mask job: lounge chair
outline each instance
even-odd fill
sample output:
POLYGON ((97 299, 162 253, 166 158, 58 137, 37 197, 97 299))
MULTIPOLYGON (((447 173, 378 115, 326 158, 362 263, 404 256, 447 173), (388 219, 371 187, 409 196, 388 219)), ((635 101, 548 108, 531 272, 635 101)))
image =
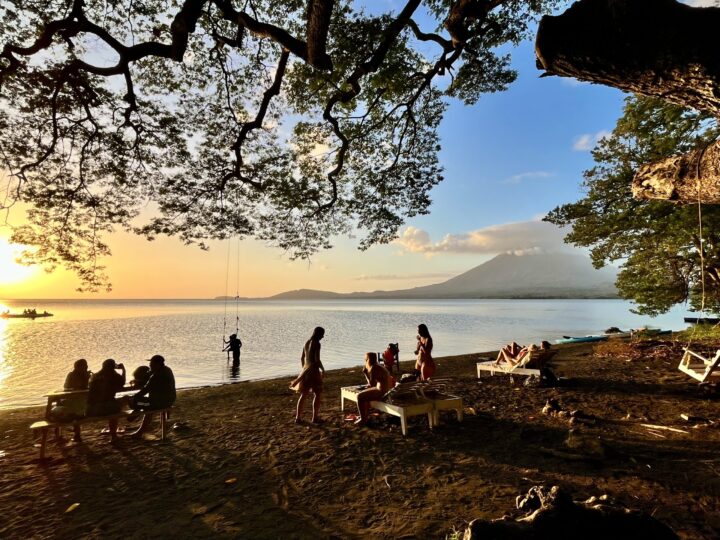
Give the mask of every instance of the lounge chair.
POLYGON ((448 391, 448 386, 452 382, 446 379, 434 379, 420 384, 419 389, 421 395, 432 402, 434 406, 434 425, 439 426, 439 412, 443 410, 452 410, 456 411, 458 422, 463 421, 463 401, 461 397, 453 395, 448 391))
MULTIPOLYGON (((399 384, 384 396, 382 401, 370 401, 370 407, 379 411, 399 417, 401 422, 401 430, 404 437, 407 433, 407 419, 413 416, 427 415, 430 429, 435 425, 435 407, 432 401, 422 396, 418 388, 420 383, 412 382, 399 384)), ((357 403, 357 394, 368 387, 365 385, 341 387, 341 410, 344 410, 344 404, 346 400, 357 403)))
POLYGON ((702 383, 714 381, 720 381, 720 349, 718 349, 713 358, 709 359, 699 354, 692 351, 688 348, 684 348, 684 354, 678 367, 679 370, 687 374, 702 383))
POLYGON ((540 376, 540 370, 546 366, 557 351, 552 349, 535 349, 530 351, 516 364, 512 364, 503 359, 499 361, 487 360, 477 363, 477 367, 478 379, 482 376, 484 372, 490 372, 490 376, 496 373, 518 375, 533 375, 540 376))

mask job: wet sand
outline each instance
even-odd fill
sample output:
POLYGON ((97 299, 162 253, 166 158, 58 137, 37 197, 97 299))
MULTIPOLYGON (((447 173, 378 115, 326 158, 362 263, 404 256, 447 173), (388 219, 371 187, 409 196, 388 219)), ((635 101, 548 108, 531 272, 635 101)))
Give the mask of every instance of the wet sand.
MULTIPOLYGON (((411 420, 407 438, 401 435, 399 423, 383 415, 374 418, 375 427, 357 428, 340 412, 339 387, 363 382, 360 367, 327 372, 322 425, 293 424, 296 395, 286 388, 290 378, 181 391, 170 422, 185 422, 184 429, 171 430, 165 441, 159 441, 159 428, 141 441, 126 437, 112 446, 95 423, 84 426, 84 444, 62 446, 48 442, 48 461, 39 465, 29 425, 43 415, 43 408, 0 412, 0 538, 348 538, 444 538, 474 518, 497 518, 514 512, 514 498, 538 484, 565 486, 577 500, 606 493, 628 507, 646 511, 673 528, 683 538, 718 538, 720 532, 720 399, 706 397, 688 377, 678 371, 678 345, 647 350, 632 362, 614 356, 595 357, 592 345, 563 346, 553 361, 556 374, 568 378, 567 387, 533 388, 511 383, 508 376, 476 379, 475 363, 482 353, 438 359, 438 375, 453 378, 453 391, 465 399, 465 420, 459 424, 452 413, 443 414, 441 426, 430 432, 425 417, 411 420), (593 420, 569 424, 568 419, 541 414, 544 404, 552 397, 566 410, 578 409, 593 420), (567 448, 568 429, 594 442, 592 452, 567 448), (699 428, 681 419, 681 412, 711 419, 716 424, 699 428), (642 427, 643 423, 674 427, 688 433, 642 427)), ((332 367, 332 358, 323 358, 326 367, 332 367)))

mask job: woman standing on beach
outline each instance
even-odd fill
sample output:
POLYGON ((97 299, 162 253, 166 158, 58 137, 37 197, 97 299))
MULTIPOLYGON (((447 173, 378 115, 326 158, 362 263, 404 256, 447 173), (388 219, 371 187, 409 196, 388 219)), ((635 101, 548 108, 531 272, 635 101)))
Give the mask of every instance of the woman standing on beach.
POLYGON ((433 341, 426 324, 419 324, 417 331, 418 333, 416 351, 417 356, 415 368, 420 374, 420 380, 424 381, 430 379, 434 374, 436 370, 436 365, 432 357, 433 341))
POLYGON ((304 403, 310 391, 314 393, 313 402, 313 408, 312 423, 320 423, 319 412, 321 395, 325 370, 320 358, 320 351, 321 347, 320 342, 324 336, 324 329, 316 326, 310 339, 305 343, 302 354, 301 359, 302 370, 297 378, 291 383, 290 388, 300 393, 297 404, 295 422, 300 424, 303 410, 304 403))

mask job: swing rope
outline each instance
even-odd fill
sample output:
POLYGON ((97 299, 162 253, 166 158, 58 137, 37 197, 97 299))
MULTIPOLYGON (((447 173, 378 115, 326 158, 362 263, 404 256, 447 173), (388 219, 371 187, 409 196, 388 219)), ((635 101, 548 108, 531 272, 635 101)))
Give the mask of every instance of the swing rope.
POLYGON ((236 319, 236 328, 235 330, 236 336, 239 332, 239 299, 240 271, 240 237, 238 237, 237 242, 237 254, 236 277, 236 293, 235 297, 236 319))
POLYGON ((228 239, 228 244, 226 266, 226 277, 224 299, 223 332, 222 341, 223 343, 222 348, 223 350, 227 342, 225 342, 227 322, 227 313, 228 293, 229 283, 230 263, 230 259, 231 241, 232 240, 228 239))
POLYGON ((705 272, 704 239, 702 216, 701 189, 701 162, 706 150, 714 140, 703 146, 697 157, 696 164, 696 182, 697 204, 698 228, 699 237, 698 241, 699 245, 698 249, 700 260, 701 288, 701 301, 700 312, 701 316, 694 326, 692 331, 686 348, 689 349, 694 339, 702 317, 706 316, 706 295, 705 272))

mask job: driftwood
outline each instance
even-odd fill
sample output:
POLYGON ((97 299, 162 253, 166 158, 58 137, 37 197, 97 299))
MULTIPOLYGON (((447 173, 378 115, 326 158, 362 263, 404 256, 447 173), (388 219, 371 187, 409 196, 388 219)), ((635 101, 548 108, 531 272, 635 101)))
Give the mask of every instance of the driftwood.
POLYGON ((638 170, 633 180, 632 191, 634 197, 640 199, 658 199, 688 203, 720 204, 720 141, 716 141, 709 146, 700 148, 688 154, 670 157, 658 162, 641 166, 638 170))
POLYGON ((679 537, 668 527, 647 514, 622 507, 605 495, 588 499, 582 502, 573 501, 570 495, 557 487, 535 486, 529 490, 526 496, 516 498, 516 508, 527 515, 517 519, 506 518, 492 521, 480 519, 473 520, 465 531, 464 540, 483 540, 487 539, 504 540, 537 539, 568 540, 605 540, 609 538, 651 538, 655 540, 674 540, 679 537))
POLYGON ((720 118, 720 56, 716 53, 720 48, 720 8, 693 8, 673 0, 579 0, 561 15, 543 17, 539 26, 536 41, 537 65, 548 75, 556 75, 594 82, 645 95, 663 98, 677 104, 707 111, 720 118))

